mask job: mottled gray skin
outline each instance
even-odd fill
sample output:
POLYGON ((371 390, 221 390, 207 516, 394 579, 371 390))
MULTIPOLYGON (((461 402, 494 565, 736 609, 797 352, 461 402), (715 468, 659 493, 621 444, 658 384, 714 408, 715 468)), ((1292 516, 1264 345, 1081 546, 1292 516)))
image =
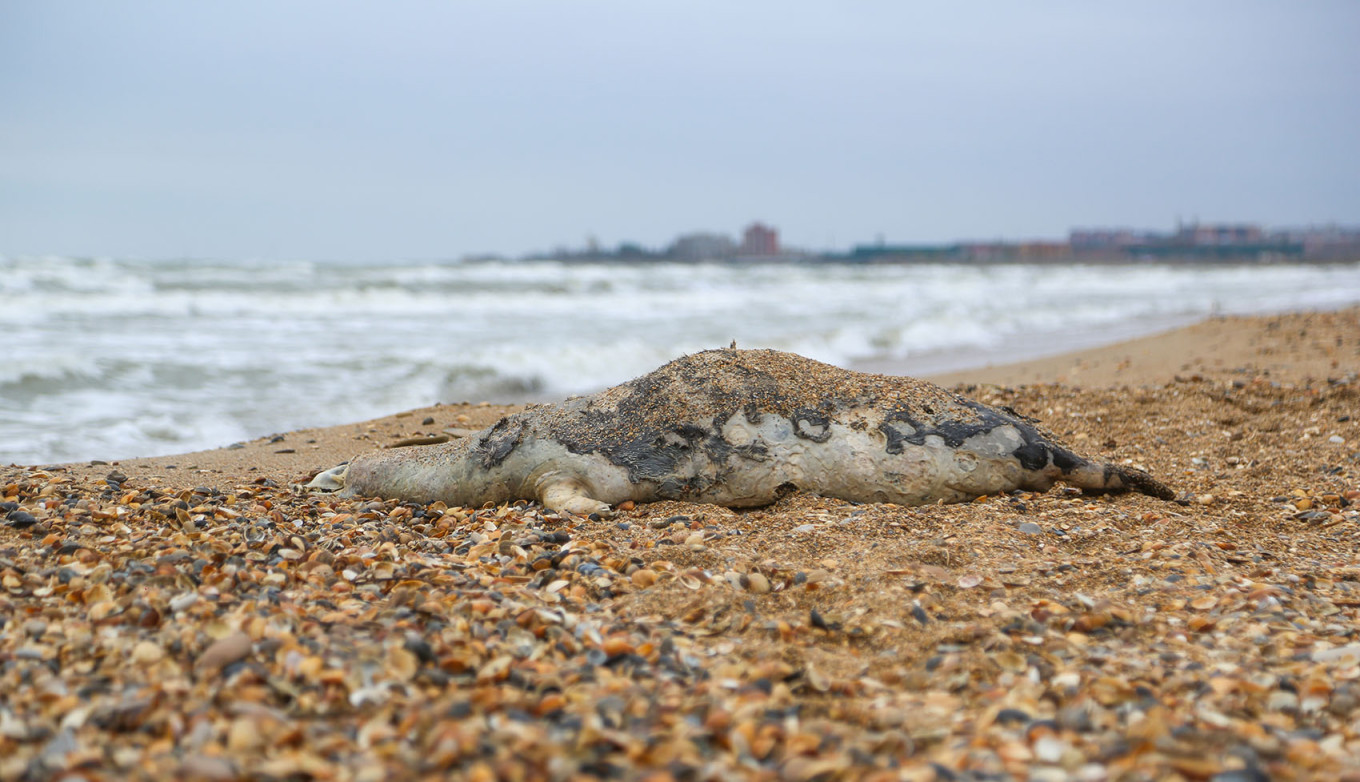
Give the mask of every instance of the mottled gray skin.
POLYGON ((603 513, 620 502, 671 499, 736 507, 763 506, 796 489, 852 501, 917 505, 961 501, 1017 489, 1044 491, 1058 481, 1093 492, 1137 491, 1164 499, 1172 499, 1172 491, 1142 471, 1095 463, 1070 452, 1014 413, 997 410, 913 378, 860 374, 778 351, 726 349, 686 356, 632 381, 588 397, 532 408, 505 418, 474 436, 438 445, 388 450, 367 455, 318 476, 312 487, 343 490, 345 494, 472 506, 522 499, 541 501, 550 510, 580 514, 603 513))

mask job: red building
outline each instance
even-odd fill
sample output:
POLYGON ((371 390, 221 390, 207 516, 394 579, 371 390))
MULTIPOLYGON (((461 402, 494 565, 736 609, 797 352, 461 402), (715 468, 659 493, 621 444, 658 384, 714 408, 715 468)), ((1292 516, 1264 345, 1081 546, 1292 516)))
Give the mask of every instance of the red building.
POLYGON ((741 255, 750 256, 774 256, 779 254, 778 231, 759 222, 755 222, 746 228, 743 235, 743 240, 739 251, 741 255))

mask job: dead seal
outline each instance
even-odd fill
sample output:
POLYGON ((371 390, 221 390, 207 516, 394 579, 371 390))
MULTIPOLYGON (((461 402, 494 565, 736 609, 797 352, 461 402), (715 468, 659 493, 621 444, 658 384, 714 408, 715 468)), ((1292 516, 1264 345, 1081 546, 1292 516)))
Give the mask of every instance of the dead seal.
POLYGON ((683 357, 639 378, 591 396, 525 409, 470 437, 441 444, 373 453, 318 475, 309 486, 346 494, 470 506, 524 499, 536 500, 553 511, 585 514, 606 512, 620 502, 670 499, 737 507, 768 505, 790 491, 800 490, 851 501, 915 505, 963 501, 1017 489, 1044 491, 1059 481, 1092 493, 1134 491, 1169 500, 1175 493, 1143 471, 1081 458, 1017 414, 989 407, 919 379, 856 373, 779 351, 724 349, 683 357))

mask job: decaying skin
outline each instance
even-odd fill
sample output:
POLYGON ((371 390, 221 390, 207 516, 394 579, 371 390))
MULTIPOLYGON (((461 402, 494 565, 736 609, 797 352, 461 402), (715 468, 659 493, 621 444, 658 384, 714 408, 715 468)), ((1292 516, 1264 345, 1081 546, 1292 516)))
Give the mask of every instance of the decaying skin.
POLYGON ((960 501, 1017 489, 1045 491, 1058 481, 1093 492, 1135 491, 1170 500, 1174 492, 1142 471, 1092 462, 1069 451, 1016 415, 997 410, 917 379, 855 373, 779 351, 724 349, 680 358, 642 377, 588 397, 532 408, 505 418, 474 436, 440 445, 390 450, 367 455, 318 476, 312 486, 325 489, 343 488, 346 494, 470 506, 524 499, 538 500, 551 510, 578 514, 603 513, 619 502, 670 499, 742 507, 767 505, 789 491, 802 490, 852 501, 914 505, 960 501))

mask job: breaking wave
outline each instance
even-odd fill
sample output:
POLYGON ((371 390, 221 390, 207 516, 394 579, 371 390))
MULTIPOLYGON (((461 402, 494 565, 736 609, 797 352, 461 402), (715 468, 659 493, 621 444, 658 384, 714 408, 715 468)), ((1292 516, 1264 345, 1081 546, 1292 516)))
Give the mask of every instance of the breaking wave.
POLYGON ((1338 307, 1360 302, 1360 266, 1201 267, 1160 264, 1105 266, 570 264, 550 262, 429 262, 343 263, 179 260, 167 261, 41 257, 0 259, 0 337, 8 349, 0 368, 0 461, 27 463, 119 458, 185 452, 288 429, 358 420, 439 401, 545 401, 590 392, 635 377, 679 355, 728 344, 789 350, 842 366, 890 366, 905 373, 926 373, 997 360, 1015 360, 1123 339, 1186 323, 1216 312, 1240 314, 1338 307))

